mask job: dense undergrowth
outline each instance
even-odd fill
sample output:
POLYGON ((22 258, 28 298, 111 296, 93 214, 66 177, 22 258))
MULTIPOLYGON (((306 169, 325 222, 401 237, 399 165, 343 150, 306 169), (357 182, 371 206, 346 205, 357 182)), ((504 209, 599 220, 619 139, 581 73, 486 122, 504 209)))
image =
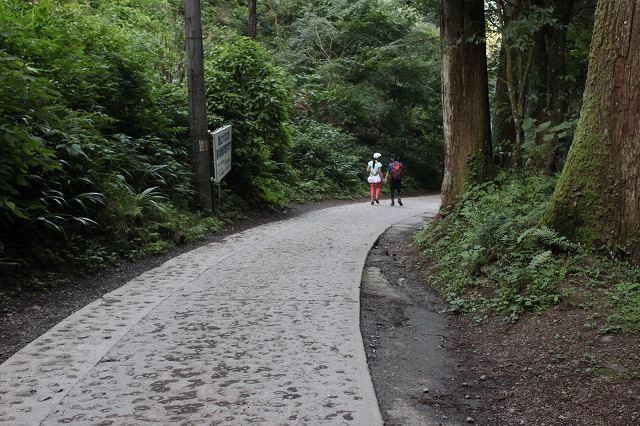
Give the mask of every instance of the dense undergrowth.
MULTIPOLYGON (((368 151, 364 148, 338 148, 347 136, 331 126, 312 124, 305 128, 296 126, 292 150, 293 166, 285 166, 288 173, 304 175, 305 179, 273 179, 263 191, 262 197, 273 197, 270 203, 257 196, 253 199, 244 197, 240 189, 225 185, 220 187, 220 198, 216 196, 214 210, 211 214, 188 208, 195 196, 189 184, 189 172, 187 164, 178 165, 168 160, 158 166, 153 178, 135 176, 154 169, 152 159, 139 152, 141 143, 132 144, 133 151, 122 154, 127 160, 122 170, 115 171, 99 192, 87 196, 83 203, 94 203, 98 209, 85 209, 86 218, 80 215, 82 209, 67 217, 57 213, 50 220, 44 214, 34 221, 24 221, 21 227, 14 227, 10 231, 17 244, 7 242, 0 258, 0 307, 10 296, 32 291, 45 291, 64 284, 77 275, 91 274, 105 268, 151 255, 161 254, 179 246, 201 240, 240 220, 263 214, 297 203, 305 203, 328 199, 351 199, 366 196, 362 158, 366 158, 368 151), (147 185, 136 186, 131 183, 139 180, 147 185), (154 186, 147 187, 150 181, 154 181, 154 186)), ((154 139, 152 155, 157 156, 165 150, 183 151, 180 147, 170 147, 154 139)))
POLYGON ((415 239, 421 250, 420 268, 429 277, 429 281, 447 298, 451 311, 473 316, 476 321, 482 322, 493 316, 501 316, 507 321, 516 321, 522 314, 537 314, 551 307, 565 304, 589 310, 594 321, 588 326, 597 327, 603 332, 640 332, 640 270, 616 259, 605 250, 592 252, 558 235, 554 230, 538 225, 557 180, 545 177, 510 177, 502 173, 496 180, 469 189, 464 193, 456 210, 447 212, 420 232, 415 239))
MULTIPOLYGON (((331 198, 353 198, 367 194, 365 167, 373 152, 401 153, 408 168, 406 187, 434 189, 440 186, 443 150, 440 134, 439 51, 435 27, 426 23, 417 9, 384 2, 305 2, 294 0, 278 5, 277 16, 265 13, 260 21, 261 40, 246 38, 246 3, 231 1, 202 3, 208 130, 229 124, 233 126, 232 170, 216 190, 214 212, 202 212, 192 181, 188 119, 188 90, 184 44, 184 3, 180 0, 126 0, 81 2, 62 0, 4 0, 0 2, 0 243, 0 305, 13 294, 45 290, 63 284, 77 274, 85 274, 205 238, 237 220, 295 204, 331 198)), ((258 2, 264 13, 274 6, 258 2)))

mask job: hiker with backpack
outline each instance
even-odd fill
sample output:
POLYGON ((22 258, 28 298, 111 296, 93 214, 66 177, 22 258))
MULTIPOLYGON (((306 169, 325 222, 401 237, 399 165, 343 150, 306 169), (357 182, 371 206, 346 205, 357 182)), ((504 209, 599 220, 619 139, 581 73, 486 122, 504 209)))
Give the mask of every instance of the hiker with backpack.
POLYGON ((374 205, 374 202, 379 204, 379 197, 381 189, 382 173, 381 175, 382 164, 379 159, 382 155, 379 153, 375 153, 372 160, 368 162, 367 171, 369 174, 367 181, 369 182, 370 186, 371 205, 374 205))
POLYGON ((388 166, 386 175, 384 179, 386 182, 390 176, 392 180, 389 180, 390 185, 391 201, 391 206, 395 206, 394 194, 397 190, 398 203, 401 207, 403 204, 401 198, 402 187, 403 167, 398 154, 391 155, 391 161, 388 166))

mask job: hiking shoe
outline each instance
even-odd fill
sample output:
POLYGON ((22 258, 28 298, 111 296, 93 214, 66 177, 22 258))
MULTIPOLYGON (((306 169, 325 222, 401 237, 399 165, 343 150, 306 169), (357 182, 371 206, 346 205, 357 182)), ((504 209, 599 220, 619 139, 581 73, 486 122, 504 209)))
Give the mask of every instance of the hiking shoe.
POLYGON ((372 205, 374 205, 374 201, 372 199, 371 204, 372 205))
POLYGON ((401 207, 403 204, 401 200, 399 198, 398 203, 401 207))
POLYGON ((390 205, 392 206, 396 205, 395 204, 394 200, 392 200, 390 205))
POLYGON ((373 200, 375 200, 375 203, 379 204, 379 199, 377 197, 373 200))

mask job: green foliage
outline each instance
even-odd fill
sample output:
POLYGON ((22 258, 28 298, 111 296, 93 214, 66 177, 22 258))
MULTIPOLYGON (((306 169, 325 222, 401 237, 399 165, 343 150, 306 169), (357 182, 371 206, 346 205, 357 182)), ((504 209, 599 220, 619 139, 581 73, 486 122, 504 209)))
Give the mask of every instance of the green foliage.
POLYGON ((502 174, 498 179, 472 188, 464 194, 457 210, 450 212, 420 233, 416 239, 422 248, 424 261, 430 263, 439 276, 439 287, 452 303, 452 309, 462 312, 473 312, 480 318, 490 311, 503 315, 513 322, 524 312, 536 312, 558 303, 567 296, 567 291, 561 286, 568 272, 563 264, 564 256, 574 248, 569 243, 549 228, 538 227, 537 223, 555 183, 553 179, 540 178, 510 179, 502 174))
POLYGON ((351 136, 328 124, 322 124, 312 121, 305 121, 294 128, 293 145, 291 154, 292 164, 301 175, 298 191, 300 201, 311 201, 323 198, 328 194, 336 198, 353 197, 365 188, 364 160, 371 154, 363 148, 356 148, 351 136))
POLYGON ((190 184, 191 172, 188 165, 189 158, 186 144, 173 140, 164 140, 154 136, 147 136, 135 139, 123 134, 117 134, 107 140, 100 146, 101 152, 96 152, 93 158, 102 162, 99 173, 108 173, 107 184, 111 181, 110 175, 115 171, 122 175, 127 183, 137 191, 143 191, 147 188, 153 186, 163 193, 172 202, 183 207, 195 203, 196 195, 194 189, 190 184))
POLYGON ((356 1, 341 14, 340 19, 341 31, 344 40, 343 45, 347 46, 350 51, 357 52, 383 46, 400 38, 404 35, 406 28, 412 24, 412 17, 408 15, 408 10, 400 8, 388 2, 356 1))
POLYGON ((279 173, 279 167, 287 161, 287 152, 291 144, 291 131, 288 121, 288 110, 291 100, 281 72, 269 62, 268 55, 264 48, 249 38, 231 35, 219 41, 207 54, 206 66, 207 106, 210 124, 213 129, 228 124, 233 125, 233 145, 232 170, 225 182, 235 189, 242 189, 248 195, 261 198, 270 204, 276 205, 284 203, 285 199, 274 187, 276 177, 279 173))
POLYGON ((515 321, 523 314, 540 312, 552 306, 566 303, 592 310, 594 320, 590 327, 597 327, 603 332, 636 332, 640 330, 640 271, 604 255, 587 251, 581 246, 569 241, 550 228, 538 224, 554 186, 555 179, 538 177, 520 178, 501 174, 495 181, 474 187, 465 192, 456 210, 448 212, 439 220, 432 223, 416 236, 415 241, 421 248, 421 268, 431 276, 437 288, 448 298, 451 311, 472 314, 479 322, 491 315, 500 315, 509 321, 515 321))
POLYGON ((546 121, 538 124, 536 119, 531 117, 526 117, 523 121, 522 126, 525 138, 521 148, 523 157, 528 162, 539 153, 536 151, 548 149, 547 145, 534 143, 537 137, 541 134, 543 142, 549 142, 555 139, 559 140, 559 150, 564 160, 573 139, 574 132, 578 122, 578 118, 560 123, 552 127, 550 121, 546 121))
POLYGON ((553 7, 531 7, 529 8, 522 8, 518 9, 520 15, 511 19, 501 30, 503 37, 508 41, 510 48, 525 51, 530 48, 534 47, 536 42, 535 37, 538 32, 546 26, 554 26, 556 23, 553 17, 553 7))
POLYGON ((0 94, 3 100, 0 109, 0 272, 5 278, 3 285, 19 282, 25 271, 36 274, 41 265, 51 271, 64 267, 93 270, 135 252, 148 253, 163 250, 182 229, 167 229, 161 222, 180 215, 173 207, 172 201, 182 208, 190 207, 193 194, 187 145, 174 139, 185 122, 186 92, 176 79, 171 86, 163 85, 168 59, 182 46, 158 44, 174 36, 160 19, 172 20, 176 14, 165 15, 165 11, 172 10, 169 2, 144 1, 89 2, 20 1, 0 1, 0 94), (104 232, 123 224, 132 226, 116 238, 104 232), (111 208, 119 199, 127 199, 128 214, 111 208))
MULTIPOLYGON (((100 184, 95 173, 100 166, 113 167, 113 158, 108 165, 91 156, 97 152, 105 154, 101 133, 115 130, 121 125, 134 134, 152 130, 167 135, 176 133, 161 116, 149 106, 154 105, 151 82, 155 77, 148 70, 152 61, 149 52, 154 50, 147 44, 151 36, 134 38, 131 30, 90 12, 87 6, 72 2, 57 3, 44 0, 35 5, 28 2, 9 1, 0 3, 0 19, 5 30, 0 35, 0 58, 3 103, 0 127, 3 139, 0 173, 0 210, 7 221, 0 228, 0 236, 6 236, 5 224, 19 220, 52 224, 48 218, 74 214, 64 210, 84 193, 93 192, 100 184), (55 205, 66 208, 56 210, 55 205)), ((132 19, 132 14, 126 13, 126 19, 132 19)), ((112 9, 118 5, 108 3, 112 9)), ((128 11, 128 6, 120 5, 128 11)))
MULTIPOLYGON (((44 140, 36 133, 38 126, 56 119, 50 110, 41 110, 39 115, 34 114, 40 104, 57 99, 57 93, 50 88, 46 80, 38 75, 38 71, 26 64, 20 59, 5 52, 0 43, 0 99, 0 137, 3 141, 0 145, 0 215, 3 221, 11 222, 17 219, 28 219, 33 216, 32 212, 37 209, 37 202, 33 200, 21 200, 19 195, 22 190, 30 188, 29 175, 61 169, 61 164, 56 160, 54 150, 47 147, 44 140)), ((0 33, 0 42, 5 39, 0 33)))
POLYGON ((614 309, 608 318, 608 331, 630 332, 635 333, 640 332, 640 281, 623 281, 613 286, 609 293, 612 303, 614 309))
POLYGON ((334 3, 317 2, 294 19, 286 40, 273 48, 282 49, 275 58, 289 66, 295 83, 297 104, 296 117, 311 118, 319 122, 329 123, 355 136, 358 143, 380 151, 399 152, 417 175, 411 175, 418 186, 433 188, 438 187, 442 176, 441 162, 434 166, 429 159, 442 160, 442 146, 440 88, 440 54, 437 27, 426 24, 414 9, 402 6, 395 2, 358 1, 334 3))

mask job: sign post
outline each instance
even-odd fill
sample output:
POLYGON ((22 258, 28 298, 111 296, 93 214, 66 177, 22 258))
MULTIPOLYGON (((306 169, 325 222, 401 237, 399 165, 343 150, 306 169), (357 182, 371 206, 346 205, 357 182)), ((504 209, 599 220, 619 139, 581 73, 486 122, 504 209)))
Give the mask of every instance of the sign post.
POLYGON ((212 132, 213 157, 214 177, 213 182, 218 185, 218 201, 220 205, 220 182, 231 169, 232 141, 232 125, 227 125, 212 132))

